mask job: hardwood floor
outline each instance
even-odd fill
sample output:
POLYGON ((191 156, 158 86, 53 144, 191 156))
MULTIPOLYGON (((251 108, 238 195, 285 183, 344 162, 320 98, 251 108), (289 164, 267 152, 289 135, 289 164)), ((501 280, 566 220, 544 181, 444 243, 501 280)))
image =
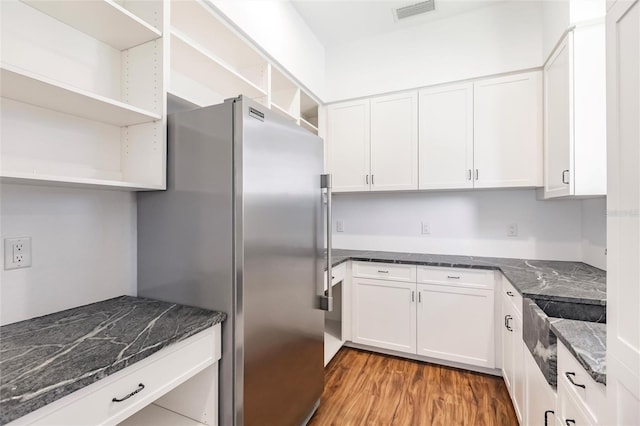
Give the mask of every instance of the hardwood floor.
POLYGON ((485 425, 518 425, 517 419, 506 388, 501 378, 425 363, 348 348, 342 348, 325 370, 325 387, 320 406, 310 421, 309 426, 340 425, 377 425, 418 426, 441 425, 445 426, 462 425, 476 426, 485 425))

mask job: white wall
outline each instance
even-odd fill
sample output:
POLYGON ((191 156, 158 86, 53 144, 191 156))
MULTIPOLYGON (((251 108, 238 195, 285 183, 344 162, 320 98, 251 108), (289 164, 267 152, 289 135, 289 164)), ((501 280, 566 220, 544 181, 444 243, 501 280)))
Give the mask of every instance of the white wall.
POLYGON ((534 190, 521 189, 517 190, 499 190, 443 192, 337 194, 334 198, 334 248, 344 248, 397 251, 538 259, 546 259, 580 261, 582 257, 582 228, 581 224, 582 204, 577 200, 537 201, 534 190), (518 223, 518 237, 507 237, 507 226, 512 223, 518 223), (429 221, 431 234, 421 235, 421 221, 429 221), (337 220, 344 220, 344 233, 335 232, 337 220))
POLYGON ((582 200, 582 250, 584 262, 602 269, 606 269, 606 257, 605 253, 606 243, 606 198, 602 198, 582 200))
POLYGON ((542 3, 543 11, 543 26, 542 39, 543 57, 544 62, 549 57, 557 43, 559 42, 562 35, 570 26, 570 4, 569 0, 558 0, 556 1, 545 1, 542 3))
POLYGON ((1 184, 0 189, 1 200, 0 213, 0 234, 2 238, 2 259, 4 260, 4 238, 27 236, 32 238, 32 267, 20 270, 4 270, 4 261, 0 278, 0 324, 6 324, 125 294, 136 295, 136 213, 135 194, 127 192, 1 184))
POLYGON ((311 92, 321 99, 325 97, 325 49, 318 39, 292 5, 287 1, 243 0, 210 0, 212 4, 236 26, 290 73, 311 92))
POLYGON ((347 44, 329 47, 326 52, 327 82, 327 102, 419 87, 542 66, 542 2, 516 2, 510 1, 475 10, 449 18, 430 22, 426 25, 411 27, 347 44))

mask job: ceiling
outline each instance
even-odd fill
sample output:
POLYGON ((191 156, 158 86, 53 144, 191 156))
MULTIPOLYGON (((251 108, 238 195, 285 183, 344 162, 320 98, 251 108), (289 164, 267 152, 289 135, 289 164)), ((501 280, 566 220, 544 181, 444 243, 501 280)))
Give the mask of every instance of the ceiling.
POLYGON ((435 0, 435 10, 396 22, 393 11, 396 8, 416 3, 421 0, 410 1, 402 0, 389 1, 385 0, 290 0, 293 5, 324 46, 328 47, 382 34, 417 25, 424 25, 431 21, 446 18, 507 0, 435 0))

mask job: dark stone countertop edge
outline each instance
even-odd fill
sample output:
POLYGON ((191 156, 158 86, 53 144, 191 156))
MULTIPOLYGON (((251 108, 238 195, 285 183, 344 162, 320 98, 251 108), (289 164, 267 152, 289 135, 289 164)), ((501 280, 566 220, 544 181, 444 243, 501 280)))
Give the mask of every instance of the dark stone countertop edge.
MULTIPOLYGON (((584 304, 606 306, 606 299, 601 299, 585 298, 572 296, 550 295, 526 291, 521 288, 521 283, 515 282, 504 270, 500 265, 452 262, 443 262, 401 259, 391 259, 383 255, 376 258, 373 251, 368 251, 366 256, 354 254, 348 255, 341 254, 334 256, 331 267, 335 267, 349 260, 356 261, 361 261, 387 263, 406 264, 422 266, 447 267, 466 269, 479 269, 500 271, 506 278, 522 296, 536 300, 544 300, 584 304)), ((352 250, 350 249, 338 249, 341 250, 352 250)))
MULTIPOLYGON (((606 365, 603 361, 602 369, 587 360, 582 352, 588 350, 578 343, 573 341, 565 335, 564 331, 560 328, 558 328, 558 324, 574 324, 579 327, 583 325, 579 324, 583 322, 585 327, 590 323, 583 321, 569 320, 565 319, 549 318, 550 329, 569 351, 573 356, 595 381, 606 386, 606 365)), ((585 330, 581 335, 586 337, 587 341, 593 346, 600 346, 604 353, 607 347, 601 345, 597 338, 589 331, 585 330)), ((606 327, 603 323, 601 327, 606 327)))

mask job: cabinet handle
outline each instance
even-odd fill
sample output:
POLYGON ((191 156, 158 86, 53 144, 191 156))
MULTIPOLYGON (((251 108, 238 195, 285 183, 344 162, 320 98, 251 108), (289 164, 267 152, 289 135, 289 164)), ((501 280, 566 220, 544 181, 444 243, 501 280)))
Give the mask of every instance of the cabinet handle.
POLYGON ((478 180, 479 178, 479 169, 475 169, 475 180, 478 180))
POLYGON ((510 291, 507 291, 506 294, 511 297, 514 297, 514 293, 510 291))
POLYGON ((565 422, 566 426, 576 425, 576 421, 572 419, 565 419, 565 422))
POLYGON ((414 302, 415 300, 415 291, 412 291, 411 294, 411 301, 414 302))
POLYGON ((586 389, 586 386, 583 384, 576 383, 573 379, 574 376, 575 378, 576 373, 572 372, 566 372, 565 375, 571 384, 577 387, 582 387, 580 388, 586 389))
POLYGON ((468 169, 468 180, 471 181, 472 179, 472 170, 470 169, 468 169))
POLYGON ((509 331, 513 331, 512 327, 509 325, 509 321, 512 320, 512 316, 510 315, 506 315, 505 318, 505 326, 509 331))
POLYGON ((421 303, 421 292, 418 292, 418 302, 421 303))
POLYGON ((368 173, 365 177, 365 181, 368 186, 369 183, 369 177, 368 173))
POLYGON ((389 273, 389 271, 387 270, 379 270, 376 272, 381 273, 389 273))
MULTIPOLYGON (((544 413, 544 424, 545 426, 549 426, 548 424, 547 415, 550 414, 554 414, 554 411, 552 410, 546 410, 544 413)), ((553 426, 552 424, 551 426, 553 426)))
POLYGON ((569 170, 563 170, 562 173, 562 183, 565 184, 569 184, 569 180, 568 177, 565 181, 565 174, 568 174, 569 172, 569 170))
POLYGON ((374 174, 372 174, 371 177, 371 184, 374 185, 374 174))
POLYGON ((457 276, 447 275, 447 278, 450 279, 460 279, 460 276, 457 276))
POLYGON ((144 384, 140 383, 138 386, 138 388, 129 394, 119 399, 115 397, 112 400, 112 402, 121 402, 126 400, 138 393, 142 391, 145 387, 144 384))

